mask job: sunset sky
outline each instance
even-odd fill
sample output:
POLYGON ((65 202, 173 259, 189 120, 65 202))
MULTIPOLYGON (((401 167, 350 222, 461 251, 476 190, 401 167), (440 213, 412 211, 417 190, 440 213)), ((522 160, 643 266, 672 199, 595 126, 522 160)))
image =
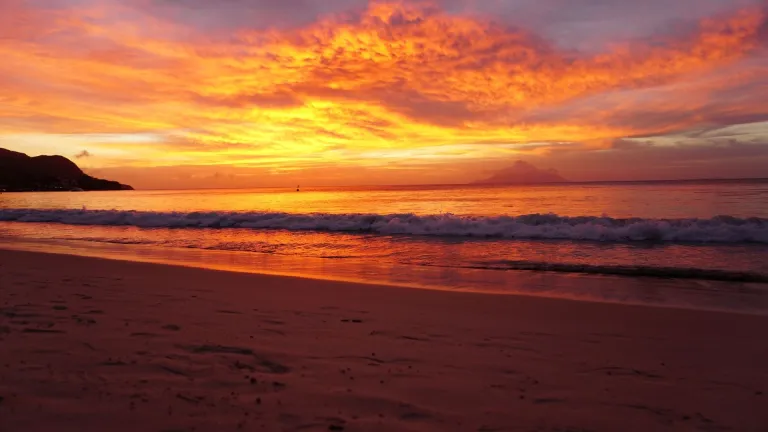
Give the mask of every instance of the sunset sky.
POLYGON ((768 2, 762 0, 461 0, 402 1, 329 0, 0 0, 0 146, 32 155, 61 154, 72 158, 90 173, 145 188, 238 187, 290 184, 324 185, 349 184, 458 183, 485 178, 519 160, 554 169, 570 180, 619 180, 712 177, 768 177, 768 2))

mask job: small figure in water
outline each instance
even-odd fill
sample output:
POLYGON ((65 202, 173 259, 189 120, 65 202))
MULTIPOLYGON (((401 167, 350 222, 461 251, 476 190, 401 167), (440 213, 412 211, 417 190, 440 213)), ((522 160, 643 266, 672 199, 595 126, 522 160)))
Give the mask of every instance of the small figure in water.
POLYGON ((299 192, 300 190, 299 189, 299 185, 297 185, 296 191, 299 192))

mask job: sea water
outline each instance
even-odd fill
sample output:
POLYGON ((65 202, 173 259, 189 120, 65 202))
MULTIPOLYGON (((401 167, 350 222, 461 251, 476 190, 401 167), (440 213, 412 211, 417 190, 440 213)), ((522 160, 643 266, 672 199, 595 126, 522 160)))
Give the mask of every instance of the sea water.
MULTIPOLYGON (((748 289, 759 293, 763 282, 768 282, 768 180, 735 181, 711 181, 609 183, 524 186, 417 186, 322 188, 279 188, 240 190, 131 191, 108 192, 8 193, 0 195, 0 244, 55 244, 69 249, 127 256, 171 257, 203 263, 225 255, 246 270, 418 285, 436 285, 490 291, 509 285, 508 274, 525 272, 529 278, 552 274, 618 275, 651 278, 657 285, 661 279, 703 281, 737 282, 742 293, 745 283, 758 283, 748 289)), ((762 304, 762 299, 749 298, 748 302, 762 304)))

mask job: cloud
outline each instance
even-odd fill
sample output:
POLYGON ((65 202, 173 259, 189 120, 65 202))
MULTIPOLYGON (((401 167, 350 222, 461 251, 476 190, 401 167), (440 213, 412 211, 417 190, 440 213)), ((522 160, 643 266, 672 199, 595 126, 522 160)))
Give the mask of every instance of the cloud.
POLYGON ((669 144, 659 144, 651 140, 615 140, 608 149, 596 151, 554 153, 548 157, 547 161, 569 175, 572 180, 638 180, 661 179, 732 178, 768 178, 768 140, 760 138, 743 141, 727 138, 718 138, 706 140, 681 138, 680 141, 669 144))
POLYGON ((150 143, 88 143, 97 152, 119 146, 125 155, 151 165, 195 164, 202 165, 233 164, 298 167, 307 159, 320 160, 328 166, 360 164, 361 154, 424 154, 426 149, 476 144, 489 157, 499 155, 490 148, 518 144, 520 152, 565 149, 560 143, 574 143, 570 151, 586 151, 626 137, 649 137, 768 119, 764 96, 768 91, 768 14, 760 1, 681 0, 673 5, 654 0, 642 8, 630 2, 578 0, 567 2, 552 0, 511 2, 334 0, 329 2, 241 0, 213 3, 196 0, 131 0, 127 2, 80 0, 2 0, 4 11, 0 26, 0 134, 152 134, 165 139, 150 143), (582 47, 569 40, 591 41, 582 47))
POLYGON ((92 155, 89 151, 85 150, 80 151, 82 152, 77 153, 74 157, 77 159, 87 158, 92 156, 92 155))

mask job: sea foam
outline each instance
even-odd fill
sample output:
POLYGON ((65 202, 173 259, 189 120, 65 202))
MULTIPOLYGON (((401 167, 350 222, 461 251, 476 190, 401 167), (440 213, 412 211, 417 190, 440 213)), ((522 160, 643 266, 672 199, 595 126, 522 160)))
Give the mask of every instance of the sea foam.
POLYGON ((68 210, 0 209, 0 221, 53 223, 84 225, 131 226, 145 228, 237 228, 370 233, 385 235, 399 235, 523 239, 539 239, 584 240, 610 242, 627 242, 640 241, 694 243, 768 243, 768 218, 738 218, 730 216, 718 216, 711 218, 664 219, 620 218, 589 216, 560 216, 553 214, 534 214, 515 216, 461 216, 449 214, 431 215, 399 214, 323 214, 319 213, 297 214, 277 212, 162 212, 107 210, 68 210))

